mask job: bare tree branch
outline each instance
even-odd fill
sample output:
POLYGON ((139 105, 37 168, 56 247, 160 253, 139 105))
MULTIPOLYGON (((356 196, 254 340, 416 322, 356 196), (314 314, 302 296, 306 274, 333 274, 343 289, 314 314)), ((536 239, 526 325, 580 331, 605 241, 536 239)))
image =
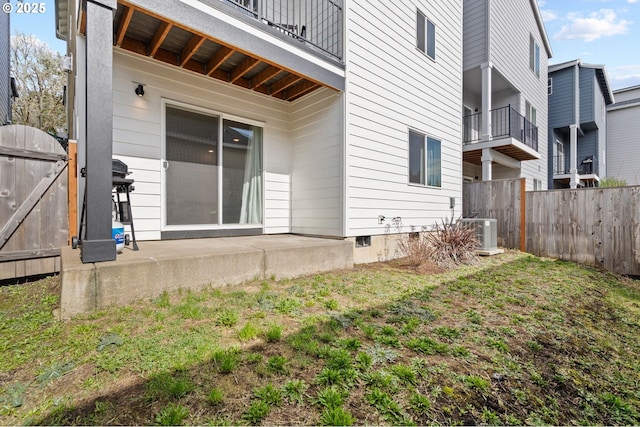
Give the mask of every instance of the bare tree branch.
POLYGON ((66 76, 61 67, 61 55, 49 48, 47 44, 34 36, 20 33, 11 37, 11 60, 12 74, 17 82, 19 97, 14 100, 12 108, 13 122, 35 127, 47 132, 51 132, 57 134, 65 131, 66 121, 63 101, 66 76))

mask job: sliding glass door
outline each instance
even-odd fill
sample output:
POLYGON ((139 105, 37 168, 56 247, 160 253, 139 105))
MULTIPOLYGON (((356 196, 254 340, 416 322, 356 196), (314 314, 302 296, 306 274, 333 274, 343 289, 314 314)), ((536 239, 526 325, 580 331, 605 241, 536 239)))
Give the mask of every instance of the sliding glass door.
POLYGON ((191 229, 198 228, 209 229, 249 224, 258 225, 263 223, 262 136, 262 127, 236 120, 225 119, 222 115, 211 114, 167 104, 165 110, 165 155, 163 163, 165 188, 165 226, 174 229, 191 229))

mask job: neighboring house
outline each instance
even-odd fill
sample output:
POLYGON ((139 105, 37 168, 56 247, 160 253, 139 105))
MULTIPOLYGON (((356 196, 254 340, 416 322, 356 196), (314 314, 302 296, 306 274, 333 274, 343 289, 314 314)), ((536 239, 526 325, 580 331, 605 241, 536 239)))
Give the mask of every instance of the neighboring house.
POLYGON ((607 106, 614 102, 605 67, 601 65, 585 64, 580 59, 549 66, 548 92, 549 96, 549 137, 548 141, 549 153, 549 188, 564 188, 595 187, 606 174, 608 168, 606 164, 607 138, 606 116, 607 106))
POLYGON ((607 176, 623 180, 629 185, 640 185, 640 86, 635 86, 612 91, 616 102, 607 107, 607 176))
POLYGON ((375 260, 392 256, 384 242, 400 221, 406 228, 427 226, 461 211, 462 1, 418 0, 400 3, 329 0, 179 0, 159 2, 155 0, 56 1, 59 37, 66 39, 75 62, 70 88, 70 138, 78 140, 80 168, 87 166, 87 213, 87 235, 81 247, 102 260, 104 236, 90 235, 90 228, 104 228, 105 218, 96 218, 107 206, 97 194, 101 179, 92 177, 92 171, 104 180, 109 143, 114 156, 128 164, 135 186, 132 202, 137 239, 148 240, 286 233, 348 238, 361 250, 355 261, 375 260), (99 44, 113 32, 113 49, 99 44))
POLYGON ((546 145, 547 119, 547 65, 552 52, 536 0, 464 0, 464 60, 463 139, 464 177, 465 181, 504 179, 526 177, 528 189, 546 189, 547 149, 546 145))

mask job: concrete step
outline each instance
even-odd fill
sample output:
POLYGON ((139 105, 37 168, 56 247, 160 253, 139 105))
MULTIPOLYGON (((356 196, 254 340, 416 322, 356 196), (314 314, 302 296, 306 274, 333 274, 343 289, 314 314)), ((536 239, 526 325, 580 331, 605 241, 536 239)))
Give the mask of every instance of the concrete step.
POLYGON ((118 255, 115 261, 87 264, 82 264, 79 251, 63 246, 61 256, 61 277, 62 281, 60 317, 67 320, 75 315, 112 306, 123 306, 139 299, 154 298, 166 291, 171 293, 180 290, 199 290, 209 286, 222 286, 267 278, 287 278, 333 270, 353 267, 353 243, 343 240, 318 238, 285 234, 220 238, 138 242, 140 251, 133 251, 127 247, 118 255))

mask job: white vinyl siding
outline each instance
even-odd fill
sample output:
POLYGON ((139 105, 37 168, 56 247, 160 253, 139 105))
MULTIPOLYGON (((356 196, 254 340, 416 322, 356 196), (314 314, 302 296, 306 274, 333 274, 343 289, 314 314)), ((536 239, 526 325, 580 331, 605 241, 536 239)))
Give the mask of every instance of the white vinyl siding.
POLYGON ((292 175, 291 191, 292 191, 291 231, 295 233, 328 236, 341 236, 343 220, 342 197, 343 190, 342 131, 342 98, 329 90, 320 90, 291 104, 292 118, 292 157, 291 161, 292 175))
POLYGON ((464 0, 464 30, 463 34, 464 42, 464 70, 477 67, 488 61, 487 52, 487 4, 488 0, 464 0))
POLYGON ((494 65, 494 72, 498 72, 509 84, 520 92, 520 105, 516 102, 511 105, 525 115, 525 99, 537 108, 536 118, 538 130, 538 151, 541 156, 540 160, 522 161, 520 176, 527 178, 528 189, 532 189, 533 179, 539 179, 544 183, 548 182, 548 163, 547 159, 548 145, 547 135, 548 87, 548 56, 543 43, 542 35, 537 24, 531 2, 527 0, 491 0, 489 4, 491 48, 488 60, 494 65), (532 37, 539 50, 539 77, 530 68, 530 50, 532 37))
POLYGON ((350 2, 346 16, 347 31, 349 35, 346 46, 347 69, 346 116, 346 187, 347 236, 379 235, 389 231, 387 224, 378 224, 379 214, 389 218, 400 217, 405 226, 429 226, 450 214, 449 197, 456 197, 460 206, 462 176, 461 171, 462 37, 462 15, 461 4, 457 2, 437 2, 415 1, 399 5, 385 2, 350 2), (408 129, 417 129, 429 135, 435 135, 441 140, 442 156, 442 188, 408 185, 408 129), (416 10, 421 10, 437 27, 437 61, 432 61, 416 48, 416 10), (381 31, 372 32, 371 27, 381 31))
POLYGON ((640 144, 638 144, 638 135, 640 135, 640 88, 632 90, 616 92, 614 94, 617 103, 628 102, 628 105, 610 105, 607 115, 606 167, 607 175, 613 177, 625 180, 628 185, 640 185, 640 144))
POLYGON ((136 237, 140 240, 160 240, 161 220, 161 195, 163 191, 161 177, 162 99, 171 100, 265 123, 264 130, 264 233, 290 233, 291 138, 289 105, 282 101, 274 100, 172 67, 134 56, 115 49, 114 54, 113 115, 113 148, 114 156, 122 159, 129 167, 135 188, 131 196, 136 237), (133 81, 145 83, 145 95, 139 98, 134 92, 136 85, 133 81))

